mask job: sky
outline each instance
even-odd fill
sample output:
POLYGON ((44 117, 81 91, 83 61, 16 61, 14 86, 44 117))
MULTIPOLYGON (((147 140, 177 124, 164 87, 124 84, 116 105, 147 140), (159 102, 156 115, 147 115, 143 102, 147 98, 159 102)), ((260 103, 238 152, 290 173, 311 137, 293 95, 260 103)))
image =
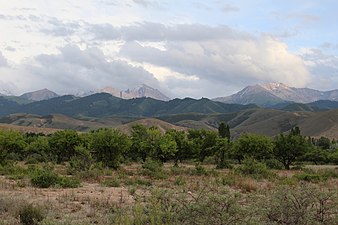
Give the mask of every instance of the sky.
POLYGON ((239 0, 235 1, 219 0, 200 1, 196 0, 62 0, 55 1, 37 0, 0 0, 0 93, 10 92, 17 95, 31 91, 47 88, 59 94, 74 94, 97 90, 109 86, 123 90, 146 84, 158 89, 171 98, 179 97, 208 98, 230 95, 249 85, 272 82, 280 82, 293 87, 306 87, 321 90, 338 89, 338 0, 239 0))

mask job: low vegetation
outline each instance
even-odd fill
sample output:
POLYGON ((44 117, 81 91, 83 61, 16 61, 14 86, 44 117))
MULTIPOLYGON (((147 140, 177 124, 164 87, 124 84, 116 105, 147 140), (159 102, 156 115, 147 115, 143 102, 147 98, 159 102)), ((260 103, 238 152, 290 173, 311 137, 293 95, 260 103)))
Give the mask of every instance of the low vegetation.
POLYGON ((336 142, 323 137, 318 139, 302 136, 299 128, 293 128, 289 134, 282 134, 272 139, 268 137, 254 134, 244 134, 235 140, 231 140, 229 126, 222 122, 218 133, 205 130, 189 130, 188 132, 173 130, 162 133, 157 128, 135 125, 129 135, 124 134, 117 130, 101 129, 85 133, 79 133, 69 130, 59 131, 47 136, 40 134, 27 134, 11 131, 0 131, 0 224, 165 224, 300 224, 335 224, 338 218, 338 198, 337 193, 338 181, 337 158, 338 152, 336 142))

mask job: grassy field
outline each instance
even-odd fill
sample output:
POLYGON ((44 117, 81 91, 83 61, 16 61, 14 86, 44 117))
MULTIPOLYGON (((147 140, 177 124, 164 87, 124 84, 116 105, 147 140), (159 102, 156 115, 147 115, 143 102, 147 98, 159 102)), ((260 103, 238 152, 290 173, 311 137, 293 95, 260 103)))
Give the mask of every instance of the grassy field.
POLYGON ((22 217, 33 217, 37 214, 41 215, 41 222, 32 224, 207 224, 337 224, 337 209, 338 172, 336 166, 309 166, 295 170, 270 170, 260 175, 247 173, 242 168, 216 170, 213 165, 198 165, 186 163, 175 167, 171 163, 167 163, 162 166, 149 162, 144 164, 129 164, 121 166, 118 170, 111 170, 103 168, 98 168, 85 172, 70 172, 68 165, 29 165, 22 163, 0 167, 0 224, 16 225, 22 223, 22 217), (33 184, 35 173, 40 170, 48 170, 58 176, 81 182, 71 188, 63 188, 64 183, 53 184, 48 188, 40 188, 33 184))

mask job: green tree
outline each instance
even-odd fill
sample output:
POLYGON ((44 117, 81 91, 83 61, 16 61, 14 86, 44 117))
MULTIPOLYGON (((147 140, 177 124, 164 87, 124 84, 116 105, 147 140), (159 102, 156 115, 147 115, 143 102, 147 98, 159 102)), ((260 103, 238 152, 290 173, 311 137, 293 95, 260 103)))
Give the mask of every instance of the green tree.
POLYGON ((218 133, 221 138, 227 138, 230 142, 230 129, 229 125, 224 122, 221 122, 218 128, 218 133))
POLYGON ((72 130, 65 130, 61 131, 58 131, 51 135, 49 139, 49 143, 51 154, 55 156, 56 158, 57 163, 59 163, 70 160, 70 158, 76 154, 75 147, 81 144, 81 139, 76 131, 72 130))
POLYGON ((106 166, 114 168, 118 168, 123 158, 123 153, 127 151, 131 147, 131 142, 129 138, 126 134, 121 133, 119 130, 115 130, 109 129, 103 128, 105 129, 100 129, 95 131, 91 133, 91 139, 90 148, 92 153, 96 160, 102 162, 106 166))
POLYGON ((216 141, 216 143, 215 147, 217 168, 222 169, 220 168, 225 168, 229 166, 226 162, 226 157, 229 157, 229 152, 231 148, 231 143, 226 137, 222 138, 223 137, 218 137, 216 141))
POLYGON ((273 148, 274 146, 272 141, 269 137, 261 135, 253 134, 244 134, 239 137, 235 142, 232 149, 232 157, 238 160, 239 164, 245 158, 249 157, 258 160, 264 160, 268 159, 272 157, 273 148))
POLYGON ((126 153, 127 157, 129 157, 134 160, 136 160, 139 158, 140 158, 144 161, 146 160, 147 156, 147 149, 146 151, 147 145, 147 140, 148 136, 147 127, 144 126, 140 124, 137 124, 132 126, 131 134, 131 138, 132 144, 130 150, 126 153))
POLYGON ((27 156, 27 157, 31 156, 35 156, 35 158, 39 157, 39 161, 45 161, 48 159, 53 159, 51 158, 53 157, 49 156, 50 152, 50 148, 48 140, 48 137, 44 136, 38 136, 27 145, 25 149, 25 153, 27 156))
POLYGON ((188 141, 186 133, 184 131, 180 131, 172 129, 166 132, 166 134, 170 135, 175 141, 176 143, 176 151, 174 157, 174 162, 177 167, 179 161, 181 161, 185 159, 188 159, 193 157, 193 152, 191 146, 188 141))
POLYGON ((316 145, 324 149, 330 149, 331 145, 331 143, 330 139, 329 139, 325 137, 320 137, 316 143, 316 145))
POLYGON ((225 155, 229 148, 230 144, 230 129, 229 125, 224 122, 221 122, 218 129, 218 134, 220 138, 216 140, 216 149, 217 155, 216 159, 217 161, 217 167, 220 168, 224 168, 226 167, 225 160, 225 155))
POLYGON ((22 133, 14 131, 0 131, 0 163, 6 159, 10 158, 11 159, 16 159, 20 160, 24 157, 23 152, 24 148, 25 150, 26 144, 25 139, 22 133))
POLYGON ((192 148, 194 148, 198 156, 200 162, 203 162, 206 157, 211 156, 215 154, 215 149, 216 141, 218 137, 217 133, 213 131, 203 129, 199 130, 194 130, 190 129, 188 132, 188 138, 191 142, 192 148))
POLYGON ((156 158, 163 162, 167 161, 169 159, 174 157, 177 151, 177 144, 174 137, 172 136, 168 133, 167 133, 160 137, 159 145, 154 157, 156 160, 156 158))
POLYGON ((308 145, 308 148, 304 155, 299 158, 306 161, 310 161, 316 164, 316 165, 320 164, 327 163, 329 159, 329 151, 320 147, 316 146, 308 145))
POLYGON ((304 137, 300 135, 300 133, 299 128, 295 127, 297 128, 291 130, 289 134, 287 135, 280 134, 280 135, 276 137, 274 141, 275 145, 273 152, 276 159, 278 160, 284 165, 285 169, 290 169, 290 165, 298 158, 302 156, 306 153, 309 148, 309 144, 304 137))

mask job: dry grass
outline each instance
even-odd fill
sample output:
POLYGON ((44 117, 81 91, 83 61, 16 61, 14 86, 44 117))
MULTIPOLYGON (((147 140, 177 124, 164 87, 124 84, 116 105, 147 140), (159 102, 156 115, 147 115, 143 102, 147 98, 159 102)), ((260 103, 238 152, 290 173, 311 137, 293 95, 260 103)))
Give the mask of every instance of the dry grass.
MULTIPOLYGON (((211 187, 217 189, 224 187, 229 187, 233 190, 248 196, 257 193, 257 195, 273 190, 278 186, 280 181, 284 179, 291 179, 297 171, 279 171, 276 180, 257 180, 251 177, 238 175, 229 170, 215 170, 209 165, 205 166, 207 173, 206 175, 198 175, 194 173, 195 166, 187 164, 182 165, 178 168, 173 167, 172 164, 164 164, 165 179, 157 179, 143 174, 141 164, 129 164, 116 171, 111 170, 109 175, 101 175, 99 180, 89 182, 82 180, 81 188, 67 189, 53 188, 43 189, 35 188, 30 185, 29 180, 11 180, 3 176, 0 177, 0 224, 12 225, 19 224, 17 213, 19 206, 23 204, 31 204, 41 207, 44 211, 47 217, 42 224, 108 224, 114 214, 119 209, 131 206, 136 202, 142 202, 155 188, 170 190, 177 193, 197 193, 205 187, 211 187), (113 179, 119 181, 119 187, 111 187, 103 186, 100 182, 107 179, 113 179), (21 185, 24 181, 25 185, 21 185)), ((323 188, 329 188, 337 191, 338 183, 338 179, 330 179, 326 183, 316 184, 323 188)), ((66 166, 58 165, 53 169, 59 173, 64 173, 66 166)), ((290 182, 286 180, 285 183, 290 182)))

